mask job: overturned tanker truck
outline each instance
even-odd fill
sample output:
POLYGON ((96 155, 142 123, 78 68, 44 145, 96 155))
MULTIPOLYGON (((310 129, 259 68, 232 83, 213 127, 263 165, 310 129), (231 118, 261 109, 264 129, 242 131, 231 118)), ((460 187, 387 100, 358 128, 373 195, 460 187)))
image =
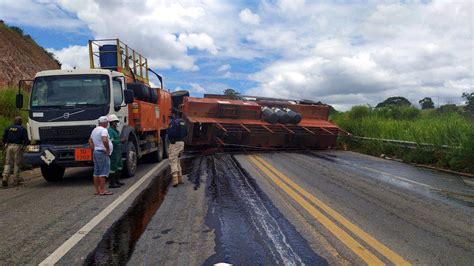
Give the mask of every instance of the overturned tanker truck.
POLYGON ((182 113, 187 124, 189 133, 185 143, 191 149, 201 149, 205 147, 212 147, 226 149, 230 148, 255 149, 330 149, 335 147, 338 135, 348 134, 328 121, 330 106, 310 101, 298 101, 260 97, 243 97, 239 100, 233 100, 223 95, 206 95, 202 98, 189 97, 188 92, 183 91, 172 94, 174 104, 182 113))

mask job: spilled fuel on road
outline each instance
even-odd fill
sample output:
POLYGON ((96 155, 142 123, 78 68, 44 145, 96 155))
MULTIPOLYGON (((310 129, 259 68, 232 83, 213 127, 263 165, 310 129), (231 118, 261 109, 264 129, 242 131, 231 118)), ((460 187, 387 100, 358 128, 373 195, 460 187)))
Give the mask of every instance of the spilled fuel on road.
MULTIPOLYGON (((327 261, 313 252, 308 243, 283 216, 259 187, 255 181, 239 164, 231 154, 217 154, 213 155, 188 157, 182 160, 183 170, 194 187, 193 193, 204 193, 197 188, 204 185, 208 207, 205 222, 207 226, 215 232, 214 254, 202 262, 205 265, 212 265, 216 263, 223 262, 239 265, 300 265, 304 264, 319 265, 327 265, 327 261)), ((169 183, 169 169, 154 178, 147 189, 142 192, 122 218, 111 227, 93 253, 88 256, 85 264, 123 264, 131 258, 135 245, 165 198, 169 183)))
POLYGON ((222 261, 238 265, 300 265, 304 264, 319 265, 324 265, 328 264, 323 258, 314 253, 307 242, 283 216, 258 186, 253 178, 249 176, 232 156, 227 154, 221 154, 208 157, 202 164, 207 164, 207 167, 202 167, 198 169, 208 169, 207 190, 210 206, 206 222, 212 228, 216 229, 216 254, 208 259, 204 264, 209 265, 222 261))
POLYGON ((168 186, 170 182, 169 167, 165 171, 160 173, 154 177, 148 187, 140 193, 130 207, 117 222, 112 225, 107 231, 95 249, 87 258, 84 264, 89 265, 117 265, 124 264, 130 257, 133 251, 134 246, 144 231, 149 222, 164 200, 168 186))

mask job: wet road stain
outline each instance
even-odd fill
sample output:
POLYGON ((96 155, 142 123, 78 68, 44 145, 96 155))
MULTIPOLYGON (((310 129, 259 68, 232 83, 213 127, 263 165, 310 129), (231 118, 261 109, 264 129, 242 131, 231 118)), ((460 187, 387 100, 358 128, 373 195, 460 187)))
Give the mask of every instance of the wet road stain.
POLYGON ((203 164, 203 160, 207 160, 205 156, 201 156, 197 157, 191 157, 184 159, 182 165, 186 165, 186 167, 185 172, 188 173, 188 180, 194 185, 192 189, 196 190, 201 186, 202 180, 200 173, 204 172, 207 170, 202 167, 205 167, 205 164, 203 164))
POLYGON ((320 159, 335 163, 337 163, 338 162, 334 159, 332 158, 337 158, 337 156, 328 154, 324 154, 311 152, 309 153, 299 153, 310 157, 311 157, 320 159))
MULTIPOLYGON (((459 203, 469 207, 474 207, 474 194, 468 190, 462 191, 453 191, 436 187, 433 185, 422 183, 424 181, 416 181, 409 178, 400 176, 401 175, 409 176, 417 173, 412 170, 411 166, 407 165, 411 172, 410 172, 398 166, 396 174, 368 166, 339 159, 335 156, 332 156, 336 159, 330 159, 326 158, 331 154, 320 154, 313 152, 302 155, 312 158, 317 158, 327 160, 340 165, 351 167, 354 172, 354 169, 364 170, 368 170, 378 178, 397 186, 421 193, 427 196, 439 198, 453 202, 459 203)), ((454 182, 453 177, 450 178, 437 176, 437 178, 454 182)), ((428 171, 425 169, 419 169, 417 170, 428 171)))
POLYGON ((456 192, 446 191, 440 191, 440 193, 444 195, 465 205, 470 207, 474 207, 474 195, 470 194, 456 192))
POLYGON ((174 229, 168 229, 161 231, 161 234, 167 234, 173 230, 174 229))
POLYGON ((238 265, 327 265, 327 261, 315 253, 310 247, 308 243, 285 218, 258 186, 253 178, 241 168, 237 161, 231 155, 221 154, 206 157, 194 165, 193 173, 200 176, 207 175, 206 189, 209 206, 205 224, 215 230, 216 238, 215 254, 206 260, 204 265, 211 265, 222 262, 238 265))
POLYGON ((182 245, 186 245, 191 243, 186 241, 180 242, 170 241, 166 241, 165 244, 170 245, 175 244, 182 245))

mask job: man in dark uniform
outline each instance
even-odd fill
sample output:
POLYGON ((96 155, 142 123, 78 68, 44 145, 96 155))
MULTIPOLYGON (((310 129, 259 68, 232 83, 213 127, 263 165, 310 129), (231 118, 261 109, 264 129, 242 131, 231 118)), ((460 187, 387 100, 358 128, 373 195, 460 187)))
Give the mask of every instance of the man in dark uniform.
POLYGON ((2 141, 5 147, 6 152, 6 156, 3 174, 2 185, 4 188, 8 187, 8 181, 10 173, 13 167, 13 173, 14 185, 20 185, 22 181, 19 175, 22 157, 22 152, 25 145, 28 144, 28 136, 27 131, 22 125, 22 118, 18 116, 14 118, 14 125, 11 126, 5 129, 2 141))
POLYGON ((179 185, 184 183, 180 161, 180 156, 184 149, 184 140, 187 135, 187 130, 186 125, 184 120, 179 117, 179 110, 173 109, 169 127, 167 130, 167 134, 170 142, 169 149, 169 158, 172 177, 172 186, 175 187, 179 185))

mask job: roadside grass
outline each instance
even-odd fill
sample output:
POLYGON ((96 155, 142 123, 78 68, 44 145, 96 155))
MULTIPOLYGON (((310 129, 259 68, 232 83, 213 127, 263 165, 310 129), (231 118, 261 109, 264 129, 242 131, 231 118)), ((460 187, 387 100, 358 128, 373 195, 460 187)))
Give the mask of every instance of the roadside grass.
POLYGON ((459 171, 474 173, 474 119, 459 111, 443 112, 435 109, 429 110, 421 110, 411 107, 395 107, 374 109, 364 106, 355 106, 350 111, 333 115, 330 119, 343 129, 356 136, 411 141, 421 144, 434 144, 434 147, 425 147, 419 146, 415 149, 409 149, 390 144, 369 140, 357 141, 347 138, 341 138, 341 142, 351 149, 377 156, 382 154, 399 158, 406 162, 410 162, 422 164, 427 164, 459 171), (447 149, 442 147, 444 145, 452 147, 447 149))
MULTIPOLYGON (((0 88, 0 133, 3 137, 4 129, 12 124, 14 117, 20 115, 23 119, 24 126, 28 120, 28 115, 26 111, 22 111, 16 108, 15 104, 15 100, 18 89, 12 88, 0 88)), ((0 171, 3 171, 4 163, 4 154, 5 154, 3 144, 0 147, 0 171)), ((24 95, 24 106, 27 106, 28 99, 27 95, 24 95)))

